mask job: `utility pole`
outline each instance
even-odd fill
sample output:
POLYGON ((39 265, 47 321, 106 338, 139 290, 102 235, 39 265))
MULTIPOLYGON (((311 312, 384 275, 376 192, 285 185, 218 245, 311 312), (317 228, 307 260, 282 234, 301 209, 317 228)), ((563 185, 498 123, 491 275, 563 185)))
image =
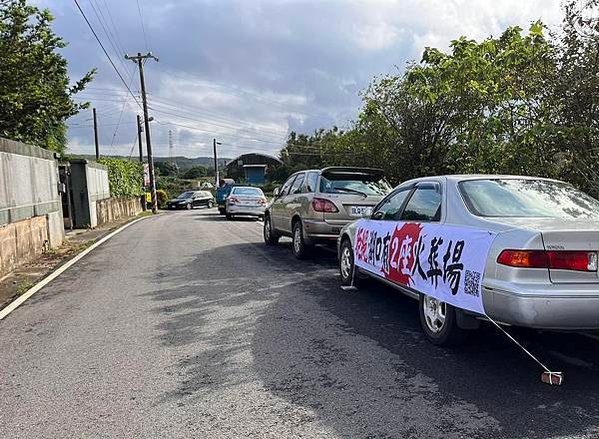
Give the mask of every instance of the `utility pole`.
POLYGON ((97 118, 97 114, 95 106, 93 109, 93 121, 94 131, 95 149, 96 161, 99 160, 100 155, 99 152, 99 140, 98 133, 97 118))
POLYGON ((216 141, 214 137, 213 142, 214 159, 215 179, 215 187, 218 188, 220 187, 219 180, 220 182, 219 175, 218 163, 217 154, 217 145, 221 145, 221 143, 216 141))
POLYGON ((146 95, 144 73, 143 68, 144 60, 152 58, 157 62, 160 61, 150 52, 144 55, 138 52, 137 56, 131 56, 125 55, 125 59, 130 60, 138 64, 140 79, 140 84, 141 88, 145 130, 147 150, 150 179, 150 184, 152 203, 152 212, 156 214, 158 210, 157 201, 154 168, 151 141, 149 122, 150 122, 148 114, 147 99, 146 95))
POLYGON ((143 152, 142 135, 143 129, 141 123, 141 119, 140 115, 137 115, 137 125, 138 133, 139 153, 139 157, 140 163, 143 163, 143 152))

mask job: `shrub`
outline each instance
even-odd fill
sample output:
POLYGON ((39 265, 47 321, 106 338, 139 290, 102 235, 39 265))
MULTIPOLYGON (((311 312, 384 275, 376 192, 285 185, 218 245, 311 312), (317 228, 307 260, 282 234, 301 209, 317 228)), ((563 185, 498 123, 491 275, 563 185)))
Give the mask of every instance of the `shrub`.
POLYGON ((165 206, 168 200, 168 196, 165 190, 159 189, 156 190, 157 203, 159 208, 161 208, 165 206))
POLYGON ((136 161, 112 158, 102 158, 97 162, 104 165, 108 168, 108 174, 111 196, 116 197, 133 197, 142 196, 144 192, 142 187, 143 171, 142 165, 136 161))

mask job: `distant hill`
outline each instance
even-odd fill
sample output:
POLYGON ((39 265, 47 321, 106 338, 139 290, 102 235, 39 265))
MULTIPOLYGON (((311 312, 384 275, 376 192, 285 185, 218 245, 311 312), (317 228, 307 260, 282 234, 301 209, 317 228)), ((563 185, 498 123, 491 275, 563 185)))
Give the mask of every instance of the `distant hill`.
MULTIPOLYGON (((209 168, 214 168, 214 161, 213 157, 203 157, 189 158, 181 156, 176 156, 171 159, 176 162, 180 170, 186 170, 199 165, 209 168)), ((95 160, 95 155, 73 155, 72 158, 80 158, 90 160, 95 160)), ((168 162, 172 160, 168 157, 154 157, 154 162, 168 162)), ((219 167, 225 166, 226 163, 232 159, 228 158, 218 158, 219 167)), ((123 156, 107 156, 113 158, 126 158, 123 156)))
MULTIPOLYGON (((176 162, 179 167, 179 169, 183 170, 188 169, 195 166, 204 166, 208 168, 214 168, 214 161, 213 157, 203 157, 189 158, 180 156, 176 156, 172 158, 172 161, 176 162)), ((230 158, 218 158, 218 163, 219 167, 224 166, 227 162, 231 160, 230 158)), ((156 162, 170 162, 171 160, 169 157, 155 157, 154 160, 156 162)))

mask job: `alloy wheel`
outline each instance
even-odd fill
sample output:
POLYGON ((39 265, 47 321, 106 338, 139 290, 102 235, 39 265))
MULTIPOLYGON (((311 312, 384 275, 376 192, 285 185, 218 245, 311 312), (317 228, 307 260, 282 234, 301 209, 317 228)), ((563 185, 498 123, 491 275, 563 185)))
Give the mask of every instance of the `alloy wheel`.
POLYGON ((353 268, 352 263, 351 251, 349 246, 345 245, 342 251, 340 265, 342 277, 345 279, 349 279, 351 276, 353 268))
POLYGON ((268 241, 270 240, 271 236, 271 228, 270 219, 267 217, 264 222, 264 230, 265 240, 268 241))
POLYGON ((293 242, 295 252, 298 254, 301 252, 302 242, 301 231, 300 227, 296 227, 294 231, 293 242))
POLYGON ((422 303, 425 320, 428 329, 433 333, 439 333, 443 328, 445 324, 447 308, 446 303, 429 296, 424 296, 422 303))

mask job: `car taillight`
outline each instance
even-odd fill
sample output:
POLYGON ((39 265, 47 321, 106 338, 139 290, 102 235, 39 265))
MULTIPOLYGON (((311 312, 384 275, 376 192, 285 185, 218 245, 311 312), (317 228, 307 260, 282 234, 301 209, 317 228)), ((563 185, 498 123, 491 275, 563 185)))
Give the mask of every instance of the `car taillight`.
POLYGON ((550 268, 559 269, 583 271, 597 271, 597 252, 571 251, 551 251, 548 252, 550 268))
POLYGON ((258 204, 262 205, 266 205, 267 204, 267 200, 264 198, 262 198, 258 200, 258 204))
POLYGON ((329 200, 320 198, 313 198, 312 203, 313 208, 316 212, 335 213, 339 212, 338 208, 336 207, 334 203, 329 200))
POLYGON ((239 203, 239 199, 237 197, 231 196, 228 199, 228 200, 230 204, 234 204, 239 203))
POLYGON ((531 268, 538 268, 557 269, 581 271, 597 271, 598 265, 597 252, 575 251, 554 251, 532 250, 503 250, 496 260, 500 264, 514 267, 531 268))

